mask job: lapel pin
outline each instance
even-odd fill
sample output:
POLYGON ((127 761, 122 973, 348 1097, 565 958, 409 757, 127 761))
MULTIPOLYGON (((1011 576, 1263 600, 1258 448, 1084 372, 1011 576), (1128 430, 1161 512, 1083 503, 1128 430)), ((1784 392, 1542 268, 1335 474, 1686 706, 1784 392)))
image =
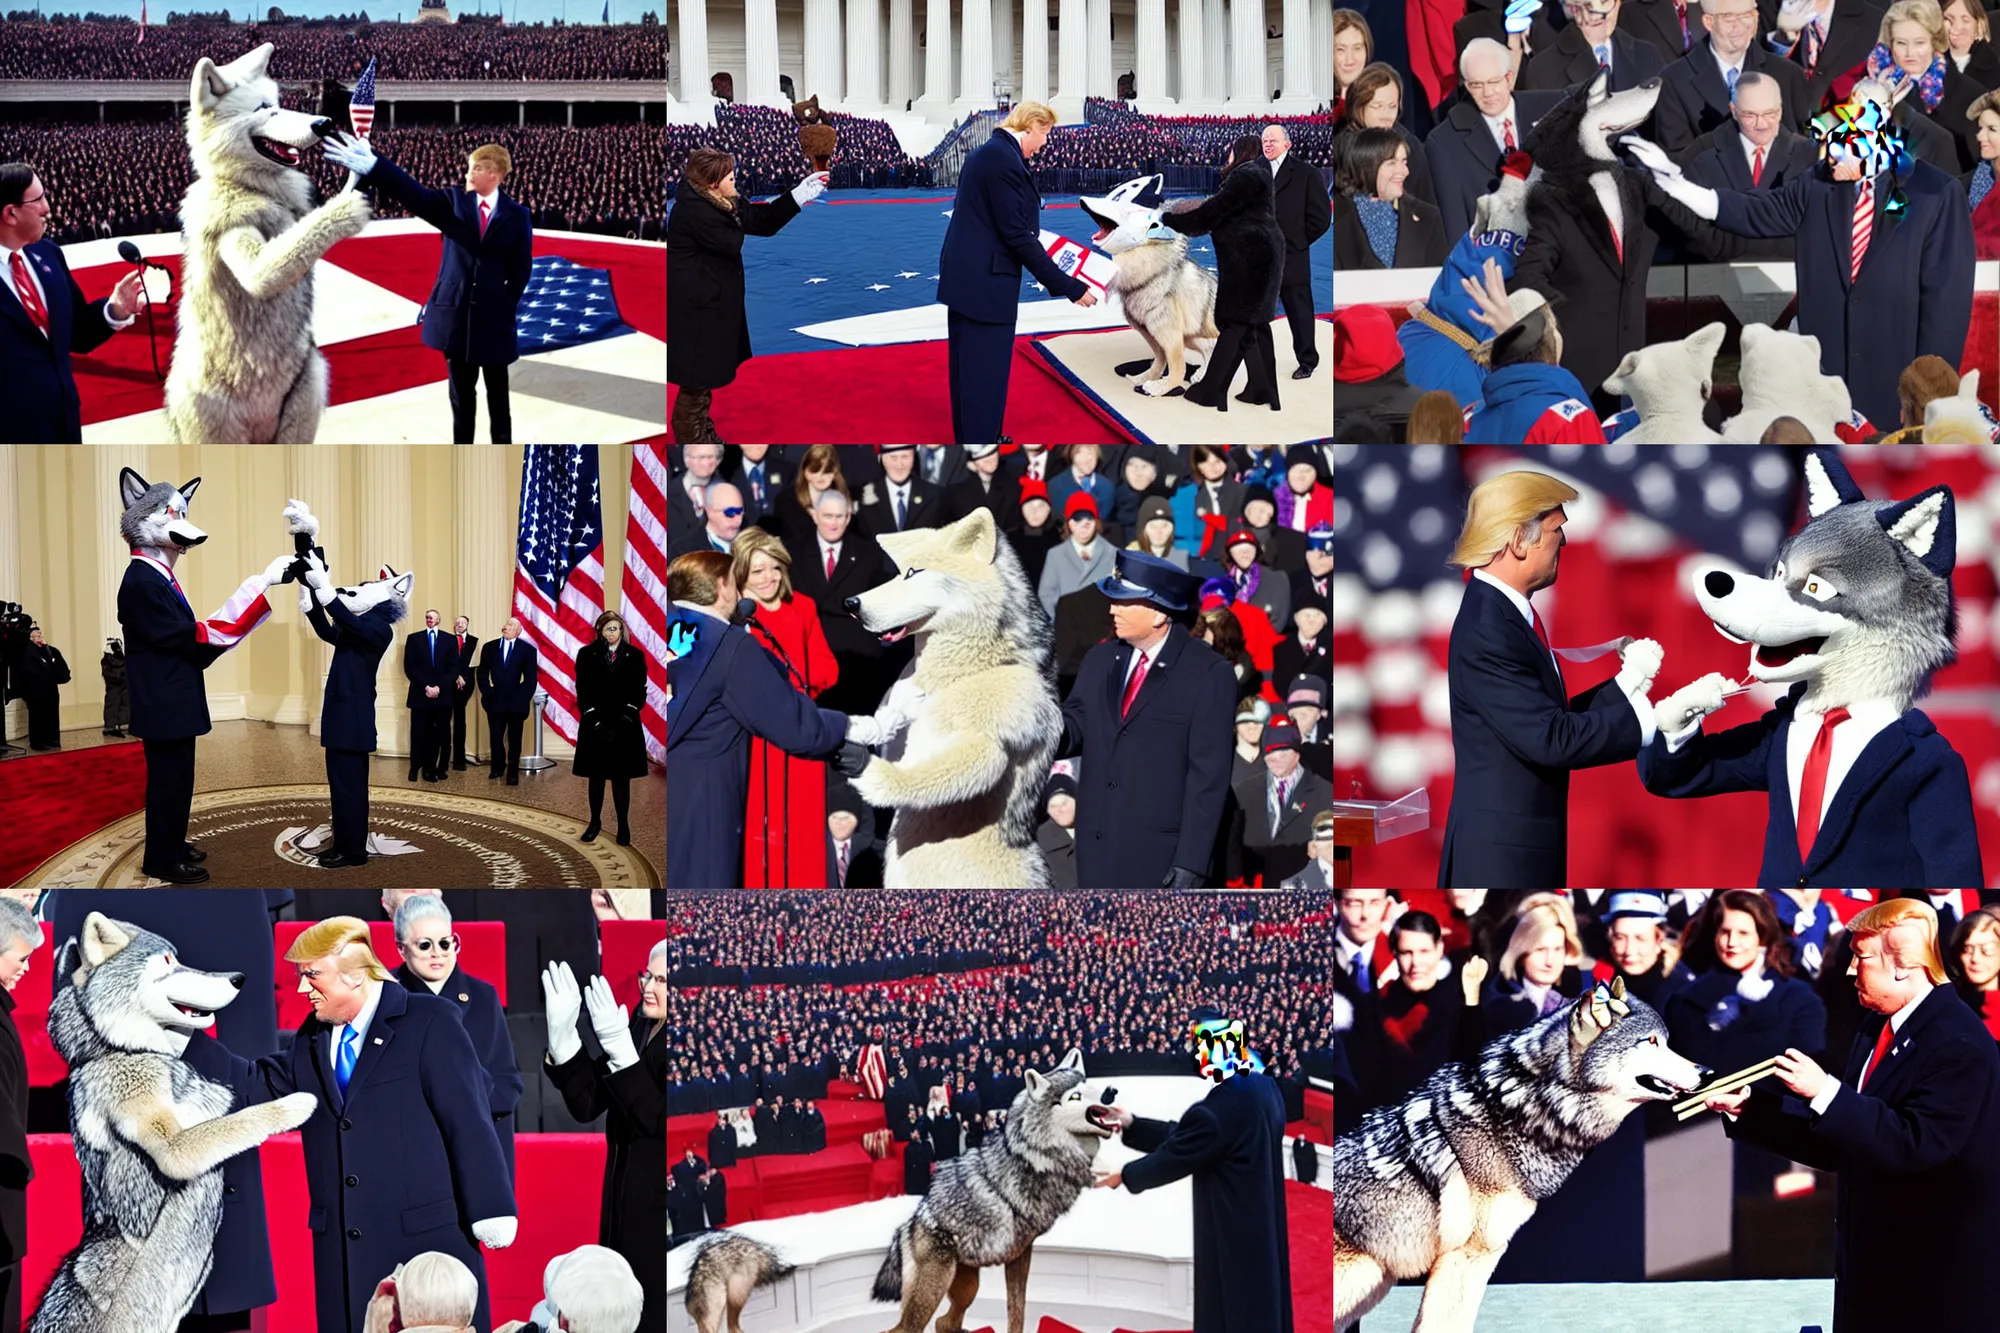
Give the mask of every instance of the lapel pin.
POLYGON ((379 1046, 383 1044, 383 1040, 379 1037, 372 1038, 372 1044, 379 1046))
POLYGON ((469 1003, 469 993, 461 992, 456 996, 460 1002, 469 1003))

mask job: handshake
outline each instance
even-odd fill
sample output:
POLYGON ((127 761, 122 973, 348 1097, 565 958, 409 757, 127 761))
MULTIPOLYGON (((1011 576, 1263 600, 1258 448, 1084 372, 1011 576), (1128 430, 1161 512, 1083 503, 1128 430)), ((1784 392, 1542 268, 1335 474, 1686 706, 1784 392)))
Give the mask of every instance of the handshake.
MULTIPOLYGON (((1653 705, 1655 723, 1660 735, 1674 738, 1694 727, 1704 717, 1721 709, 1728 698, 1741 691, 1737 682, 1719 673, 1709 673, 1653 705)), ((1663 662, 1663 650, 1655 640, 1638 639, 1627 642, 1620 650, 1621 666, 1614 683, 1621 692, 1634 701, 1644 699, 1663 662)))
POLYGON ((871 759, 870 749, 889 744, 912 724, 926 697, 925 691, 916 684, 914 677, 898 679, 873 717, 850 716, 843 746, 829 761, 835 771, 850 779, 859 778, 871 759))

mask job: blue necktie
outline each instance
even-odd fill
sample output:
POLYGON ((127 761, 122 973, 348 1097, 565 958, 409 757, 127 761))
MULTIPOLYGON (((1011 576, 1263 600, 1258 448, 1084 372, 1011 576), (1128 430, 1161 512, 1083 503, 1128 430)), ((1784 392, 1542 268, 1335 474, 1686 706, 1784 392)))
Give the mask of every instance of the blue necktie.
POLYGON ((335 1072, 336 1084, 344 1098, 357 1059, 355 1046, 358 1036, 357 1030, 349 1025, 340 1043, 335 1064, 335 1072))
POLYGON ((1606 43, 1594 48, 1594 52, 1601 67, 1608 67, 1611 59, 1610 44, 1606 43))
POLYGON ((905 499, 903 491, 899 488, 896 494, 896 527, 899 532, 905 529, 907 516, 905 499))
POLYGON ((431 656, 433 665, 435 665, 436 659, 436 630, 430 630, 429 636, 431 656))
POLYGON ((1725 79, 1729 93, 1733 99, 1740 75, 1740 71, 1733 67, 1725 70, 1725 79))
POLYGON ((764 476, 761 464, 757 464, 750 471, 749 478, 752 488, 754 501, 761 512, 763 505, 763 480, 764 476))

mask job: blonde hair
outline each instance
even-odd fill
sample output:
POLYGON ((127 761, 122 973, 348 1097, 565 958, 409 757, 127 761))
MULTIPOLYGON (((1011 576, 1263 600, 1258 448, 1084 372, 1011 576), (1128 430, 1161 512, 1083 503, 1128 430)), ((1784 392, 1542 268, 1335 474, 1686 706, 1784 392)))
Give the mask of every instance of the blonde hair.
POLYGON ((732 543, 732 582, 748 597, 748 579, 753 558, 760 553, 766 555, 777 565, 779 577, 778 600, 782 602, 791 600, 793 593, 790 577, 791 554, 780 539, 762 528, 747 525, 732 543))
POLYGON ((1051 106, 1043 102, 1030 100, 1015 104, 1001 123, 1001 127, 1019 133, 1031 132, 1036 126, 1044 125, 1053 126, 1058 123, 1057 114, 1051 106))
POLYGON ((472 1324, 478 1297, 478 1281, 468 1267, 456 1257, 440 1252, 428 1251, 417 1254, 398 1267, 396 1303, 399 1322, 405 1327, 430 1325, 464 1328, 472 1324))
POLYGON ((503 180, 511 173, 511 156, 507 148, 498 144, 484 144, 473 150, 469 157, 471 164, 475 166, 484 165, 499 172, 503 180))
POLYGON ((1949 54, 1948 32, 1941 9, 1935 0, 1896 0, 1886 11, 1880 25, 1878 41, 1885 46, 1891 45, 1893 26, 1900 22, 1911 22, 1923 27, 1930 39, 1934 59, 1949 54))
POLYGON ((1470 495, 1466 522, 1448 564, 1460 569, 1484 568, 1521 532, 1525 544, 1534 545, 1541 540, 1540 520, 1557 508, 1578 499, 1578 492, 1564 482, 1537 472, 1518 470, 1499 474, 1480 483, 1470 495))
POLYGON ((374 953, 370 940, 370 929, 366 922, 351 916, 336 916, 317 922, 299 935, 284 956, 284 961, 307 964, 331 957, 338 972, 346 978, 366 977, 378 981, 390 981, 391 974, 374 953))
MULTIPOLYGON (((1929 904, 1920 900, 1899 898, 1879 903, 1861 912, 1847 923, 1847 932, 1852 942, 1883 936, 1885 952, 1892 961, 1903 966, 1921 965, 1932 984, 1944 984, 1949 978, 1939 948, 1937 914, 1929 904), (1897 934, 1898 928, 1911 925, 1919 927, 1919 939, 1913 942, 1907 934, 1897 934)), ((1898 0, 1907 4, 1913 0, 1898 0)))
POLYGON ((1510 982, 1520 981, 1519 962, 1521 957, 1538 946, 1542 937, 1552 927, 1561 930, 1565 941, 1565 965, 1574 965, 1581 957, 1581 945, 1572 917, 1567 916, 1556 904, 1548 902, 1532 902, 1524 905, 1517 917, 1515 928, 1500 961, 1500 972, 1510 982))

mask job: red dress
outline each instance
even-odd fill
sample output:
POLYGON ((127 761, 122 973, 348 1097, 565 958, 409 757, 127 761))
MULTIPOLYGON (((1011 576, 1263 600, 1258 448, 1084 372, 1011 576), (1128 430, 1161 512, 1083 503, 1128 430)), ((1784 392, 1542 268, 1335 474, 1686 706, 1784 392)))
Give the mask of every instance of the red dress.
POLYGON ((1973 210, 1972 216, 1975 244, 1975 256, 1977 260, 2000 259, 2000 186, 1996 186, 1981 201, 1979 206, 1973 210))
MULTIPOLYGON (((826 889, 826 764, 794 757, 753 736, 745 828, 744 887, 751 888, 826 889)), ((815 698, 838 681, 839 667, 821 627, 814 601, 796 592, 775 611, 759 608, 755 622, 768 628, 797 673, 791 681, 815 698)))

